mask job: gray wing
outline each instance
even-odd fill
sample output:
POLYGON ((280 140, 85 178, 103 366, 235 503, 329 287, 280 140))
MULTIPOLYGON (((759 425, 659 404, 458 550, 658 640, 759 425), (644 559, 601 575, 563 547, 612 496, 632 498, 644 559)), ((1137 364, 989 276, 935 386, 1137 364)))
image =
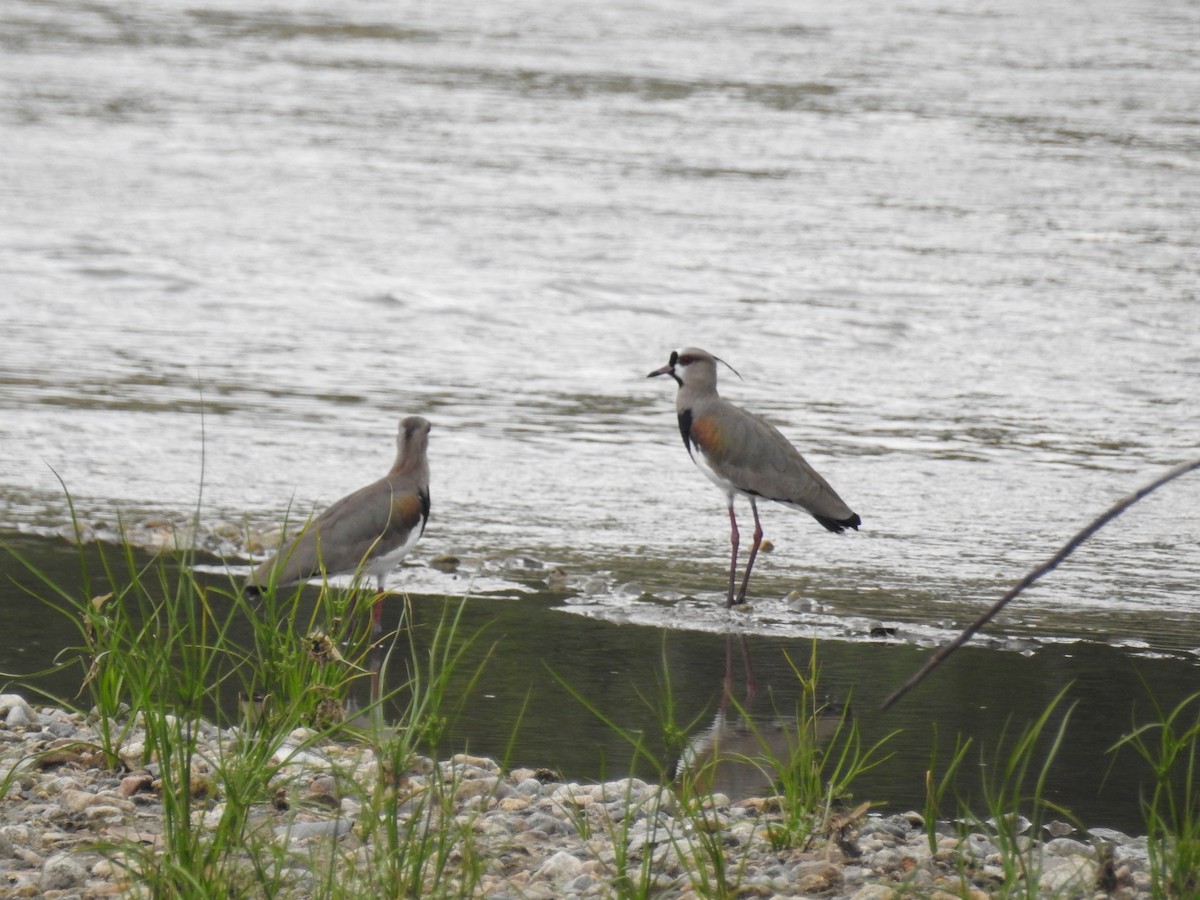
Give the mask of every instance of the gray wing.
POLYGON ((725 404, 720 416, 720 430, 709 426, 704 412, 695 417, 692 426, 693 439, 715 467, 740 490, 800 508, 817 517, 847 524, 855 514, 826 481, 776 428, 764 419, 730 404, 725 404))
MULTIPOLYGON (((314 577, 324 570, 328 575, 357 572, 367 558, 387 553, 404 543, 413 528, 423 528, 429 505, 425 495, 414 491, 401 491, 386 478, 360 489, 336 502, 315 519, 279 556, 278 584, 288 584, 314 577)), ((254 584, 265 584, 276 561, 272 560, 259 566, 250 577, 254 584)))

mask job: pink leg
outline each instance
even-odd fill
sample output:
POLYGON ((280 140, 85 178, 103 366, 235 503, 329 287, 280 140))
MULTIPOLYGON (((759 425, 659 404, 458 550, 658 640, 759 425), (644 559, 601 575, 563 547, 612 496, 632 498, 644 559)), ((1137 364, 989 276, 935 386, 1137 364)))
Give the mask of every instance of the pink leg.
POLYGON ((373 643, 377 643, 382 635, 382 623, 383 601, 386 594, 384 588, 385 578, 385 574, 376 574, 376 581, 377 592, 372 612, 371 627, 371 638, 373 643))
POLYGON ((731 527, 731 540, 732 550, 729 579, 729 586, 727 594, 726 606, 731 607, 734 603, 734 593, 739 542, 739 533, 737 525, 732 497, 730 497, 728 508, 731 527))
POLYGON ((751 549, 741 587, 737 599, 738 604, 744 602, 751 573, 763 536, 755 499, 751 496, 750 501, 755 523, 755 527, 751 549))
POLYGON ((381 593, 376 600, 372 610, 371 629, 371 638, 373 642, 377 642, 380 638, 382 634, 382 624, 383 596, 381 593))

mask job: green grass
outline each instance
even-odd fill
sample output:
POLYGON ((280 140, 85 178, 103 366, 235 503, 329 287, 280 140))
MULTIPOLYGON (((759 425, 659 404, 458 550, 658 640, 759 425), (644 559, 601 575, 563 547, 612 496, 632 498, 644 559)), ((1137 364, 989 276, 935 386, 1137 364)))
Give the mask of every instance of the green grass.
POLYGON ((999 851, 1003 880, 998 890, 1005 896, 1037 896, 1041 870, 1040 850, 1036 841, 1050 812, 1069 818, 1071 813, 1046 798, 1046 780, 1060 750, 1070 717, 1070 709, 1060 717, 1055 716, 1070 688, 1065 686, 1048 704, 1034 721, 1026 725, 1010 740, 1007 727, 990 759, 981 754, 983 770, 982 789, 984 808, 989 815, 986 821, 980 821, 976 810, 964 804, 961 814, 963 822, 973 830, 988 832, 999 851))
POLYGON ((1199 692, 1187 698, 1170 711, 1164 711, 1154 701, 1155 721, 1136 726, 1113 746, 1114 751, 1129 747, 1146 763, 1152 776, 1150 793, 1143 800, 1151 865, 1152 888, 1156 898, 1176 898, 1193 897, 1200 893, 1200 772, 1197 767, 1200 750, 1200 696, 1199 692))
MULTIPOLYGON (((82 591, 72 593, 10 549, 34 577, 33 597, 72 623, 79 641, 57 654, 55 671, 78 670, 81 689, 74 702, 51 697, 58 706, 89 714, 95 724, 96 750, 112 771, 151 766, 161 787, 161 844, 151 847, 136 841, 102 848, 156 897, 280 896, 293 876, 286 843, 275 838, 272 798, 288 794, 297 758, 338 741, 368 748, 377 770, 366 791, 348 771, 336 772, 340 792, 372 811, 358 823, 381 850, 376 865, 358 867, 357 877, 328 885, 328 896, 414 895, 429 887, 440 894, 447 860, 470 832, 424 827, 436 813, 445 816, 453 785, 420 798, 415 814, 397 816, 403 797, 391 787, 423 751, 438 752, 442 732, 480 676, 487 657, 464 676, 464 659, 479 635, 464 635, 456 611, 447 612, 419 644, 404 627, 383 646, 371 645, 369 613, 374 597, 357 590, 321 589, 314 604, 300 588, 287 592, 272 585, 260 595, 248 595, 233 578, 227 588, 207 586, 195 575, 191 552, 142 560, 130 546, 101 547, 98 567, 79 546, 82 591), (399 719, 385 726, 383 711, 399 707, 399 719), (355 894, 342 894, 344 884, 355 884, 355 894)), ((5 796, 23 767, 13 766, 0 788, 5 796)), ((337 856, 336 837, 318 852, 337 856)))
MULTIPOLYGON (((886 745, 897 732, 886 735, 868 747, 864 747, 858 725, 851 713, 851 697, 837 708, 824 700, 820 685, 817 648, 814 644, 809 655, 809 664, 806 673, 789 658, 789 663, 801 689, 792 729, 787 730, 787 747, 785 753, 767 753, 762 759, 769 771, 775 772, 783 802, 784 820, 773 830, 772 841, 777 847, 810 846, 817 836, 828 832, 835 815, 853 810, 854 784, 867 772, 887 760, 886 745)), ((760 746, 768 746, 766 741, 760 740, 760 746)))
POLYGON ((939 744, 936 722, 933 728, 929 766, 925 774, 925 803, 922 811, 926 836, 931 854, 936 854, 938 847, 938 823, 946 819, 944 808, 947 796, 955 785, 957 776, 973 742, 970 738, 957 737, 954 749, 944 772, 938 775, 937 749, 939 744))

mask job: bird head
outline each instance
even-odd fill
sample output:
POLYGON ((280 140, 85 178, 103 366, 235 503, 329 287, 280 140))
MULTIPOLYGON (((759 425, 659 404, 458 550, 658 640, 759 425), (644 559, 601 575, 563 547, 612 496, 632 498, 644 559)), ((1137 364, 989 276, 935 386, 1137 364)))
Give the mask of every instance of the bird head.
POLYGON ((431 429, 431 423, 426 419, 420 416, 409 416, 400 421, 397 437, 397 463, 398 467, 402 462, 412 462, 424 458, 428 447, 428 440, 431 429))
POLYGON ((716 365, 719 361, 740 377, 738 372, 722 360, 699 348, 683 348, 671 352, 667 365, 650 372, 647 377, 654 377, 666 374, 671 376, 681 388, 686 385, 696 387, 707 385, 716 390, 716 365))

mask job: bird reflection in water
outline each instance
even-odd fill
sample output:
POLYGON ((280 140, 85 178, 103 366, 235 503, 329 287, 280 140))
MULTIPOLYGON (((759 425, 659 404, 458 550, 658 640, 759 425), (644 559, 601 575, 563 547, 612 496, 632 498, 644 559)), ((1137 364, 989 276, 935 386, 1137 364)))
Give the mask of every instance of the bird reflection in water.
MULTIPOLYGON (((812 698, 803 690, 792 709, 776 707, 773 702, 765 709, 759 701, 759 689, 745 635, 735 636, 744 662, 745 680, 743 700, 735 699, 734 662, 735 635, 726 635, 726 663, 720 703, 710 725, 692 737, 683 751, 676 768, 676 783, 685 784, 696 794, 725 794, 732 802, 775 794, 784 768, 792 763, 808 741, 822 743, 835 736, 842 720, 841 710, 829 705, 814 708, 812 698)), ((771 699, 774 693, 768 688, 766 695, 771 699)))

